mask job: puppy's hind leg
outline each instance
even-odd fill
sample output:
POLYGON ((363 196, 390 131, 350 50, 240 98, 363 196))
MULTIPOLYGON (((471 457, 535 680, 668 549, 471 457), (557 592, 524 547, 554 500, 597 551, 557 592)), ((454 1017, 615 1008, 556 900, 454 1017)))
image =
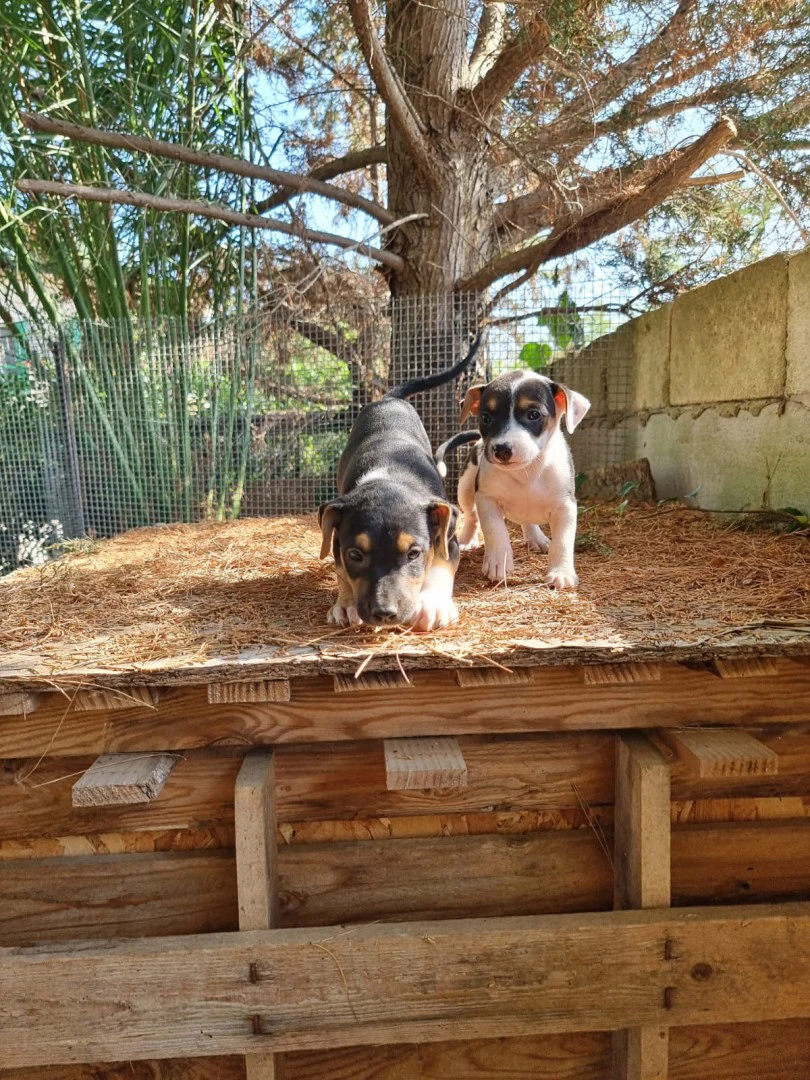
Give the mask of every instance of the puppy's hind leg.
POLYGON ((522 530, 525 541, 526 540, 529 551, 546 553, 549 549, 550 541, 540 527, 534 524, 522 525, 522 530))
POLYGON ((462 550, 472 549, 479 546, 478 532, 479 526, 479 519, 475 505, 475 481, 477 473, 477 467, 470 463, 465 469, 459 480, 457 497, 459 505, 463 512, 463 525, 457 540, 462 550))
POLYGON ((362 622, 354 602, 354 593, 346 576, 338 570, 337 574, 338 580, 338 595, 335 603, 330 609, 327 616, 327 623, 342 626, 351 625, 360 625, 362 622))

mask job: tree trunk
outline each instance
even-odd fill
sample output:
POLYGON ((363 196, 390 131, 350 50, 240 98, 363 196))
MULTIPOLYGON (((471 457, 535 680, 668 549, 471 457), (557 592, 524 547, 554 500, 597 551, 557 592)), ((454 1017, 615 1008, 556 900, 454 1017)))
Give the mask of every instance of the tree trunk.
MULTIPOLYGON (((488 261, 493 212, 489 175, 487 135, 477 119, 458 113, 451 105, 467 78, 466 0, 449 0, 442 5, 416 4, 409 0, 391 0, 386 21, 386 52, 428 134, 433 167, 429 175, 416 168, 410 148, 396 124, 387 118, 389 207, 399 216, 427 215, 400 228, 393 235, 389 247, 406 261, 404 270, 388 276, 393 303, 391 385, 449 367, 467 351, 481 312, 478 297, 453 293, 457 283, 488 261)), ((448 385, 416 401, 434 448, 457 429, 458 407, 456 390, 448 385)))

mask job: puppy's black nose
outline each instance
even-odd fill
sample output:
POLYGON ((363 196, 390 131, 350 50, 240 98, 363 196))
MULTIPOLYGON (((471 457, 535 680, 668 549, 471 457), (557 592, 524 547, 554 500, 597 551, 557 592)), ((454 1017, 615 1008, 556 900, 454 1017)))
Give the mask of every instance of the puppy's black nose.
POLYGON ((394 623, 397 619, 398 613, 395 607, 376 606, 372 609, 371 613, 374 620, 379 623, 394 623))
POLYGON ((511 444, 505 443, 493 444, 493 454, 497 460, 505 463, 511 459, 513 451, 511 444))

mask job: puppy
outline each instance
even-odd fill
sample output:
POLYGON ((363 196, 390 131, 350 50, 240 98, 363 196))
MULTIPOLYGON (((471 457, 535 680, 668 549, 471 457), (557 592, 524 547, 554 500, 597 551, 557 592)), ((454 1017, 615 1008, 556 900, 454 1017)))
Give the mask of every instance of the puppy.
POLYGON ((486 338, 486 328, 479 333, 466 357, 445 373, 411 381, 362 408, 354 424, 338 466, 338 498, 320 507, 319 520, 322 531, 321 559, 333 553, 338 580, 338 596, 327 617, 333 624, 411 625, 415 630, 426 631, 452 624, 459 615, 451 594, 460 554, 455 534, 457 511, 446 499, 444 484, 433 459, 431 444, 418 414, 406 398, 456 379, 473 361, 486 338))
POLYGON ((462 547, 476 547, 479 521, 486 545, 482 573, 491 580, 502 580, 514 570, 513 552, 504 518, 521 525, 530 551, 549 552, 549 563, 545 583, 557 589, 576 587, 578 580, 574 567, 574 545, 577 522, 573 463, 568 445, 560 427, 563 414, 571 434, 590 408, 590 402, 577 392, 532 371, 516 371, 502 375, 486 385, 475 385, 468 390, 461 408, 462 423, 471 413, 478 417, 479 430, 459 433, 437 450, 436 462, 445 476, 444 458, 448 450, 464 443, 476 441, 458 485, 458 502, 464 513, 464 526, 459 541, 462 547), (539 526, 550 523, 551 540, 539 526))

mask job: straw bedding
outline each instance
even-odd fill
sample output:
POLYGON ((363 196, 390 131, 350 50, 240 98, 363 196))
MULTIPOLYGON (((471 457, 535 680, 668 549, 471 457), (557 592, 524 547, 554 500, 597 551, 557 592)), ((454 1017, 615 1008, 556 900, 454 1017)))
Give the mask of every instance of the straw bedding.
POLYGON ((120 671, 174 659, 178 667, 271 645, 292 658, 306 644, 329 656, 431 653, 468 661, 485 657, 508 659, 511 651, 581 643, 620 647, 720 640, 738 628, 787 628, 798 636, 810 635, 810 537, 741 530, 713 517, 679 509, 637 506, 620 513, 613 504, 591 510, 581 518, 578 561, 581 585, 577 592, 555 595, 541 584, 547 559, 529 553, 515 536, 516 572, 506 586, 492 586, 480 576, 481 550, 463 555, 455 591, 461 615, 457 626, 429 635, 328 626, 324 620, 335 590, 332 565, 318 560, 320 538, 314 518, 286 518, 139 529, 102 543, 91 552, 69 554, 43 568, 24 569, 0 580, 0 669, 19 655, 43 670, 67 673, 84 668, 120 671))

